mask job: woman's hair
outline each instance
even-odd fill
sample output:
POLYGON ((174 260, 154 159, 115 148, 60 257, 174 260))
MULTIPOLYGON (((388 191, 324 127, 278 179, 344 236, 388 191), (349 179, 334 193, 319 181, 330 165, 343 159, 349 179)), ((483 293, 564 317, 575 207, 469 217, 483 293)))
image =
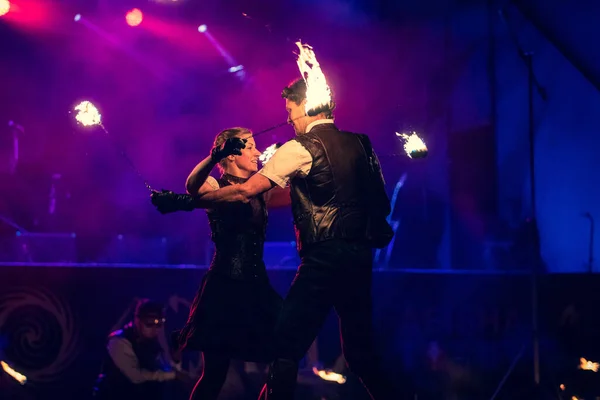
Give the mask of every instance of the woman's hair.
MULTIPOLYGON (((226 140, 234 137, 238 137, 244 135, 251 135, 252 131, 246 128, 240 127, 234 127, 221 131, 215 138, 213 146, 220 148, 224 144, 226 140)), ((226 158, 220 161, 218 166, 222 173, 223 172, 226 164, 226 158)))

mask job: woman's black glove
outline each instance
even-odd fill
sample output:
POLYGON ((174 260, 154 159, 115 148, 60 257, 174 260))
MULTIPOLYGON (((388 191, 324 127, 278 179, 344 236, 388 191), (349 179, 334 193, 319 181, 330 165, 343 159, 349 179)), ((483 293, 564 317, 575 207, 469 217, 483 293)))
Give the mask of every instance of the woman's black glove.
POLYGON ((221 147, 213 147, 211 151, 211 158, 213 162, 217 163, 230 155, 241 155, 241 150, 245 148, 246 140, 237 137, 233 137, 226 140, 221 147))
POLYGON ((166 190, 158 191, 154 190, 151 195, 151 202, 161 214, 166 214, 179 211, 191 211, 195 209, 194 202, 194 197, 188 194, 179 194, 166 190))

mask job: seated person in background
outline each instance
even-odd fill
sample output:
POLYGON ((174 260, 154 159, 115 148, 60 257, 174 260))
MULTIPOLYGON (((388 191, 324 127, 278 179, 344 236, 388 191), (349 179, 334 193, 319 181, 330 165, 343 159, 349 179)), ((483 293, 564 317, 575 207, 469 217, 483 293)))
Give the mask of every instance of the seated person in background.
POLYGON ((108 338, 107 351, 94 393, 94 399, 121 400, 145 399, 144 400, 162 399, 165 387, 165 383, 176 379, 187 380, 187 376, 177 369, 173 370, 167 362, 158 338, 165 321, 164 305, 145 299, 138 302, 135 312, 134 320, 126 324, 124 328, 111 333, 108 338))

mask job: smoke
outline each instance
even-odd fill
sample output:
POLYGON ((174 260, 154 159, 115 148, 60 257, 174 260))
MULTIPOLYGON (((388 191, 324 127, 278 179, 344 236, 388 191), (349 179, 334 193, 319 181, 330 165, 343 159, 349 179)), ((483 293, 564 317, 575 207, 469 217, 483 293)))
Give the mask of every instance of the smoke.
MULTIPOLYGON (((182 231, 178 217, 159 219, 148 202, 148 193, 110 142, 117 139, 152 186, 180 191, 191 168, 208 154, 215 135, 221 130, 233 126, 245 126, 257 131, 285 121, 287 117, 280 94, 283 87, 299 75, 293 53, 295 40, 301 39, 313 46, 337 100, 336 118, 340 128, 369 134, 378 148, 395 146, 398 120, 423 120, 427 102, 427 78, 432 70, 438 68, 441 49, 432 39, 427 27, 394 29, 370 24, 366 15, 339 2, 328 3, 327 12, 311 13, 312 23, 321 27, 316 30, 305 25, 306 18, 291 18, 283 7, 261 21, 252 29, 236 20, 225 26, 215 28, 207 21, 212 33, 245 69, 246 77, 242 80, 228 72, 229 65, 201 34, 190 28, 188 42, 175 41, 175 37, 162 36, 164 26, 154 24, 147 31, 117 26, 109 21, 93 20, 95 25, 106 31, 102 34, 78 24, 57 42, 45 41, 43 55, 35 61, 38 73, 11 70, 9 80, 23 110, 21 124, 25 127, 33 142, 44 143, 35 167, 41 180, 54 171, 61 173, 72 194, 64 223, 79 234, 113 232, 182 231), (105 137, 101 131, 76 127, 68 111, 83 98, 93 101, 101 111, 104 123, 113 138, 105 137), (35 103, 42 111, 34 116, 22 105, 35 103)), ((285 126, 258 138, 258 148, 289 139, 293 134, 292 127, 285 126)), ((16 66, 23 62, 12 53, 16 66)))

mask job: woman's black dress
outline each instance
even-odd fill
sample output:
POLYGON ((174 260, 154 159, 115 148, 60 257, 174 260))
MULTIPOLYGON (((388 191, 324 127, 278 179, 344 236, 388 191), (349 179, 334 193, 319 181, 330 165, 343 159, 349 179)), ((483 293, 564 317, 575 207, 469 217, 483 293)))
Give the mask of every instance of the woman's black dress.
MULTIPOLYGON (((282 302, 281 296, 271 287, 263 260, 263 252, 267 220, 267 211, 263 195, 254 198, 248 203, 227 203, 207 211, 209 221, 216 250, 211 265, 204 278, 192 305, 187 323, 178 335, 179 347, 183 350, 197 350, 229 358, 248 361, 269 362, 269 345, 272 341, 274 325, 278 317, 282 302)), ((218 181, 220 188, 235 183, 242 183, 247 180, 225 174, 218 181)))

